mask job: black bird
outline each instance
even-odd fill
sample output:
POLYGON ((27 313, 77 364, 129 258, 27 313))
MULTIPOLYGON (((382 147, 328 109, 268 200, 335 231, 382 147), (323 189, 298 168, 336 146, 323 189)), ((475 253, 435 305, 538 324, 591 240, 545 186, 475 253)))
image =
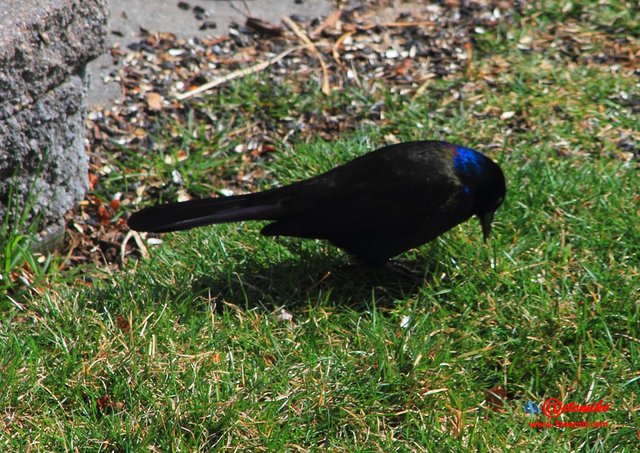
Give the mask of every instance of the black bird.
POLYGON ((441 141, 415 141, 386 146, 351 161, 323 174, 282 187, 251 194, 216 198, 199 199, 150 207, 134 213, 128 220, 129 227, 137 231, 160 232, 183 230, 210 224, 252 220, 274 221, 263 227, 261 233, 267 236, 278 235, 327 240, 370 265, 381 266, 394 256, 428 242, 474 215, 479 217, 485 241, 489 235, 494 214, 502 202, 506 191, 503 172, 497 164, 482 154, 471 149, 441 141))

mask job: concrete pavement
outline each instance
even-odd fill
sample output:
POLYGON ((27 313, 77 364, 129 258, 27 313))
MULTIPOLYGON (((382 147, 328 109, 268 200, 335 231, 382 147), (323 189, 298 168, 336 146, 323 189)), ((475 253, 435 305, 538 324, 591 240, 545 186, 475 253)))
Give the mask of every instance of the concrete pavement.
MULTIPOLYGON (((108 44, 110 48, 117 42, 123 50, 131 43, 140 40, 140 27, 153 32, 170 32, 181 38, 200 36, 217 36, 227 34, 229 23, 245 24, 246 16, 258 17, 271 22, 278 23, 283 15, 300 15, 310 19, 330 14, 332 4, 331 0, 249 0, 245 1, 205 0, 108 0, 108 6, 110 11, 108 44)), ((90 106, 102 105, 107 106, 120 96, 118 82, 104 82, 105 76, 117 69, 110 54, 105 54, 88 65, 90 84, 88 100, 90 106)))

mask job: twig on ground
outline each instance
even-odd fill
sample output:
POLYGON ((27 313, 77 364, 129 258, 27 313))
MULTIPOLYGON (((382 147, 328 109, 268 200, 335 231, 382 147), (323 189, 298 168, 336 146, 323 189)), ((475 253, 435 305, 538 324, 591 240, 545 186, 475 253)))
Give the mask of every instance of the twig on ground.
POLYGON ((183 93, 177 94, 175 99, 183 100, 202 93, 216 87, 229 81, 262 71, 271 65, 281 60, 291 53, 306 47, 304 44, 287 49, 269 60, 263 61, 253 66, 234 71, 224 76, 217 78, 194 89, 183 93))
POLYGON ((413 99, 417 98, 425 92, 429 84, 431 83, 432 79, 436 77, 436 75, 434 74, 428 74, 424 81, 418 88, 412 98, 413 99))
POLYGON ((340 17, 342 13, 342 9, 334 11, 326 17, 326 19, 311 32, 310 35, 312 38, 316 38, 318 36, 327 28, 334 27, 337 21, 340 17))
POLYGON ((344 63, 341 61, 339 51, 340 47, 342 47, 343 42, 355 33, 355 32, 351 31, 345 33, 341 35, 335 43, 332 50, 333 57, 336 63, 340 66, 344 68, 344 63))

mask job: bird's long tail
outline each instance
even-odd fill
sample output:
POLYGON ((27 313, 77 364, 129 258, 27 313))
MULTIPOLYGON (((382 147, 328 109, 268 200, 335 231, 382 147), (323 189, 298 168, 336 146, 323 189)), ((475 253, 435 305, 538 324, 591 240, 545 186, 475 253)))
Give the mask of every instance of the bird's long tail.
POLYGON ((217 198, 197 199, 184 202, 171 203, 145 208, 135 213, 129 218, 128 223, 130 228, 137 231, 156 232, 165 232, 183 230, 205 225, 250 220, 276 220, 283 215, 283 207, 277 200, 267 195, 267 191, 260 193, 217 198))

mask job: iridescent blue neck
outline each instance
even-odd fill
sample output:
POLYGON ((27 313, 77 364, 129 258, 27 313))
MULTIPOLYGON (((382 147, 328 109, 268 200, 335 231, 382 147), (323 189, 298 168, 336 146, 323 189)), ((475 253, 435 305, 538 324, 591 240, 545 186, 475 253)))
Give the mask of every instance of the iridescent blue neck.
POLYGON ((454 168, 459 172, 468 175, 475 174, 479 175, 484 173, 485 165, 485 157, 472 149, 459 146, 455 147, 453 162, 454 160, 454 168))

